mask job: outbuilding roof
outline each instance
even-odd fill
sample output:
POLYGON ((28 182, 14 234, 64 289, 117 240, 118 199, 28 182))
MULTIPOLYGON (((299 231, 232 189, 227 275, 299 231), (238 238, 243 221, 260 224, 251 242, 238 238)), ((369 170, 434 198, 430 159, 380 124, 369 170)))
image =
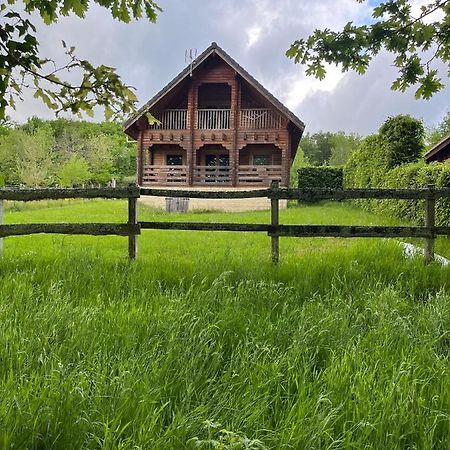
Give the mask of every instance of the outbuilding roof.
POLYGON ((428 151, 424 156, 425 160, 428 162, 437 161, 441 161, 449 158, 450 152, 450 134, 445 137, 428 151))

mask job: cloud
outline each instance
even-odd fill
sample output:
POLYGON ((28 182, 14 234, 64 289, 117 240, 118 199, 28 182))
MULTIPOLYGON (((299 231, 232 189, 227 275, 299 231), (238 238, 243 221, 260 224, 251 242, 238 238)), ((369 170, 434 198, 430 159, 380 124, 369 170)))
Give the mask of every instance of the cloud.
MULTIPOLYGON (((417 115, 429 123, 437 122, 448 107, 449 88, 427 102, 415 100, 413 90, 403 94, 390 91, 390 85, 395 76, 389 55, 381 55, 375 59, 368 73, 362 77, 352 73, 342 74, 338 68, 330 66, 326 79, 321 81, 306 76, 302 67, 287 59, 284 53, 296 38, 307 36, 316 28, 340 29, 346 22, 365 23, 371 20, 369 2, 359 3, 354 0, 276 0, 223 0, 216 2, 205 0, 190 0, 182 2, 159 0, 164 10, 156 24, 141 20, 126 24, 119 23, 103 8, 93 4, 85 19, 69 17, 50 27, 39 26, 38 32, 42 54, 60 60, 63 54, 59 44, 63 38, 69 45, 75 45, 80 56, 94 62, 115 67, 125 82, 135 87, 140 103, 144 103, 181 71, 185 65, 185 50, 192 48, 201 52, 214 40, 303 120, 309 130, 339 130, 372 133, 387 116, 401 112, 417 115)), ((33 114, 49 118, 53 114, 27 93, 24 101, 11 116, 21 122, 33 114)), ((418 4, 424 0, 413 0, 418 4)), ((98 113, 95 118, 102 119, 98 113)))

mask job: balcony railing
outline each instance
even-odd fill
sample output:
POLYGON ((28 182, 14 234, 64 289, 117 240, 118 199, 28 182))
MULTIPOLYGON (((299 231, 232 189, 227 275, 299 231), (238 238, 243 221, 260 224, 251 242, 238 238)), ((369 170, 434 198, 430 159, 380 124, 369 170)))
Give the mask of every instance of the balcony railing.
POLYGON ((277 129, 282 128, 283 122, 281 114, 277 112, 270 109, 262 108, 253 108, 249 109, 241 109, 240 114, 240 128, 249 129, 277 129))
POLYGON ((178 130, 182 130, 187 129, 187 109, 169 109, 154 114, 154 116, 161 124, 154 124, 149 126, 150 129, 161 129, 178 130))
POLYGON ((197 109, 197 129, 214 130, 221 130, 230 128, 230 109, 197 109))
MULTIPOLYGON (((263 108, 240 109, 239 116, 239 125, 241 129, 278 129, 283 127, 283 118, 279 113, 274 110, 263 108)), ((208 130, 219 130, 230 129, 230 109, 197 109, 197 129, 208 130)), ((151 129, 184 130, 188 128, 188 114, 186 109, 169 109, 154 113, 154 117, 161 123, 148 126, 151 129)))
POLYGON ((237 181, 239 185, 256 185, 269 186, 272 181, 282 182, 282 165, 258 166, 247 166, 241 165, 238 166, 237 181))
POLYGON ((230 172, 231 168, 230 166, 195 166, 194 169, 194 173, 193 180, 194 184, 212 184, 231 185, 231 176, 230 172))
POLYGON ((187 176, 188 166, 153 166, 147 165, 143 167, 143 183, 146 184, 162 185, 181 184, 187 184, 187 176))

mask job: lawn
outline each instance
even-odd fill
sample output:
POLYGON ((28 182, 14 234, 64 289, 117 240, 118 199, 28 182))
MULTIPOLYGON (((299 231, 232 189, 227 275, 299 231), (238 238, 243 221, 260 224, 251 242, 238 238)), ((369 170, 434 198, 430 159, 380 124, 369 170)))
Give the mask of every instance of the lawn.
MULTIPOLYGON (((123 449, 242 448, 292 449, 331 448, 447 449, 450 438, 450 369, 449 358, 450 306, 450 270, 435 263, 426 266, 420 258, 404 259, 400 246, 393 240, 357 239, 281 239, 281 265, 274 268, 270 263, 270 240, 265 234, 146 231, 139 237, 139 260, 128 262, 126 238, 112 237, 29 236, 5 239, 0 271, 0 448, 72 449, 85 448, 123 449)), ((57 221, 126 221, 125 201, 63 201, 6 207, 5 223, 57 221)), ((390 222, 344 204, 326 203, 321 205, 290 208, 281 212, 281 223, 379 224, 390 222)), ((172 220, 269 222, 269 212, 172 215, 141 207, 138 215, 144 220, 172 220)), ((441 239, 439 245, 445 255, 449 240, 441 239)))

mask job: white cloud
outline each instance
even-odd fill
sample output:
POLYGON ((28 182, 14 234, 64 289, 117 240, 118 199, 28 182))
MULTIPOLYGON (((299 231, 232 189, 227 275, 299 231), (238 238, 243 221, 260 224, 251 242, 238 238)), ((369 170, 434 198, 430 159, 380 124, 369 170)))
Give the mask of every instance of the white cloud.
MULTIPOLYGON (((197 48, 200 53, 214 40, 221 46, 256 78, 305 121, 309 130, 323 129, 368 132, 375 130, 387 115, 403 112, 422 115, 426 121, 435 122, 448 106, 449 88, 428 102, 416 102, 413 91, 402 94, 390 91, 390 85, 395 74, 391 66, 391 57, 376 57, 367 75, 361 76, 351 73, 343 74, 334 66, 329 68, 326 79, 321 81, 305 76, 304 67, 295 64, 285 57, 285 52, 296 38, 308 36, 315 28, 339 29, 348 21, 363 23, 370 20, 371 9, 368 2, 359 3, 354 0, 224 0, 216 2, 205 0, 190 0, 182 2, 158 0, 164 10, 155 25, 143 19, 126 25, 113 20, 108 11, 98 6, 92 7, 84 20, 75 18, 63 18, 59 24, 49 27, 39 26, 39 36, 44 56, 60 58, 59 42, 62 38, 70 45, 75 45, 80 56, 99 64, 106 64, 117 68, 125 82, 136 87, 139 100, 142 105, 183 69, 185 49, 197 48)), ((11 116, 20 122, 32 114, 48 117, 52 114, 39 102, 27 94, 25 100, 11 116)), ((427 0, 414 0, 414 8, 420 3, 427 0)))

